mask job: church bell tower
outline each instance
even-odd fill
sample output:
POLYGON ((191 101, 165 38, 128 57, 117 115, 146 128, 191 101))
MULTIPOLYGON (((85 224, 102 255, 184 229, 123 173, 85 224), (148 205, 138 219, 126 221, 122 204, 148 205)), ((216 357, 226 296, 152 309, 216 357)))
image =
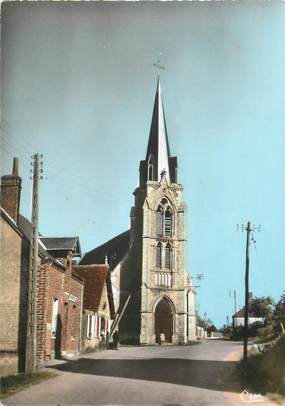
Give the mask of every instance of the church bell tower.
POLYGON ((195 297, 195 292, 190 285, 190 279, 186 271, 185 258, 185 246, 186 242, 185 227, 185 217, 186 207, 182 198, 183 187, 177 181, 177 158, 171 156, 168 138, 160 83, 158 79, 146 157, 140 163, 139 186, 134 190, 135 202, 131 210, 130 248, 121 273, 121 297, 123 302, 128 292, 132 295, 120 325, 120 336, 123 342, 133 342, 143 344, 153 344, 159 341, 159 337, 163 333, 166 342, 177 344, 183 344, 196 338, 195 297))

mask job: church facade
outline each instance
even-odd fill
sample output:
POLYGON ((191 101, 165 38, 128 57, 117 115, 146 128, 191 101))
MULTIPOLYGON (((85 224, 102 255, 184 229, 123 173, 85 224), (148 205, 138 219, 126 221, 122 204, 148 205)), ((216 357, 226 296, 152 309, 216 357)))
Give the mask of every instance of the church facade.
POLYGON ((186 208, 182 195, 183 188, 177 179, 177 158, 171 156, 168 139, 160 83, 158 79, 151 125, 146 156, 140 163, 139 176, 140 180, 139 185, 134 192, 134 204, 130 214, 131 222, 130 230, 113 239, 85 255, 81 263, 87 264, 103 261, 106 254, 111 271, 115 301, 119 314, 124 309, 119 325, 120 342, 150 345, 158 342, 162 332, 166 342, 176 344, 185 344, 196 339, 196 327, 195 290, 191 284, 191 280, 186 270, 185 252, 186 244, 185 222, 186 208))

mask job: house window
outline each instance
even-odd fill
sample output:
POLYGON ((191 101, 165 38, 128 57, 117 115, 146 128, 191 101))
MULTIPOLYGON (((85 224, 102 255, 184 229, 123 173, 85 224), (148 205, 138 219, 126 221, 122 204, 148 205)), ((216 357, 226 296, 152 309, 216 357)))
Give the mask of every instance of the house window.
POLYGON ((52 307, 52 324, 51 328, 52 336, 55 337, 56 335, 57 327, 57 323, 59 311, 59 300, 54 298, 53 300, 52 307))
POLYGON ((98 338, 100 337, 101 327, 101 317, 98 316, 97 321, 96 337, 98 338))
POLYGON ((92 332, 93 332, 92 336, 95 337, 97 337, 97 330, 98 318, 97 316, 93 316, 93 320, 94 320, 93 324, 93 328, 92 332))
POLYGON ((158 268, 162 268, 162 245, 160 242, 157 244, 156 251, 156 267, 158 268))
POLYGON ((91 338, 92 336, 92 315, 88 314, 87 317, 87 338, 91 338))

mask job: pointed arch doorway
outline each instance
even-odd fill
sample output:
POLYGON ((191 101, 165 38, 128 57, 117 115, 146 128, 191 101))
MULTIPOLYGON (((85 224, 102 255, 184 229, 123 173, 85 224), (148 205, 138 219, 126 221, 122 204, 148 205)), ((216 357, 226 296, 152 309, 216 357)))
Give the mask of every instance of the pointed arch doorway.
POLYGON ((155 333, 156 337, 159 337, 160 333, 163 332, 165 336, 165 341, 169 343, 173 342, 172 341, 173 331, 173 313, 170 305, 166 298, 164 296, 158 303, 155 309, 155 315, 154 313, 155 321, 155 333))

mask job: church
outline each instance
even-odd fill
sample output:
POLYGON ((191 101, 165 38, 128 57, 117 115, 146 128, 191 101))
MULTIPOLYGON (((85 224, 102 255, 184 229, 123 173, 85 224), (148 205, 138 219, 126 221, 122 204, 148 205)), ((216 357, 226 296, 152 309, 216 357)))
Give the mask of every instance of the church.
POLYGON ((159 341, 159 337, 163 334, 167 343, 182 344, 196 340, 196 316, 195 299, 196 293, 186 269, 185 251, 186 247, 186 234, 185 229, 186 217, 186 206, 182 198, 183 186, 178 182, 177 163, 177 158, 171 156, 168 138, 161 90, 160 79, 158 79, 150 131, 145 159, 140 162, 139 169, 139 185, 134 191, 134 205, 131 209, 130 216, 130 229, 98 247, 85 254, 80 263, 84 265, 108 262, 110 270, 115 306, 120 319, 119 326, 120 342, 147 345, 152 345, 159 341))

